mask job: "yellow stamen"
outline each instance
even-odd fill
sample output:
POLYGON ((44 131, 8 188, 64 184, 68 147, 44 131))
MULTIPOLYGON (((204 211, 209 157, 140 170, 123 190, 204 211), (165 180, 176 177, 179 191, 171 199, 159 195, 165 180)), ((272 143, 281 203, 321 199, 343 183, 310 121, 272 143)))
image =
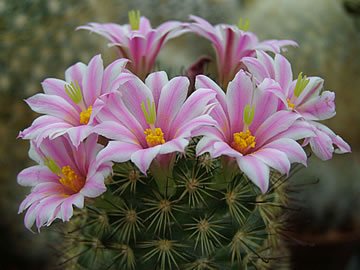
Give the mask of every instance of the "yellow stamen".
POLYGON ((61 174, 58 175, 63 177, 58 181, 62 184, 62 185, 70 189, 76 193, 80 191, 84 185, 85 184, 85 180, 74 172, 71 168, 70 166, 64 166, 62 169, 61 174))
POLYGON ((243 154, 247 154, 246 153, 250 148, 254 148, 255 146, 255 137, 251 135, 251 133, 248 128, 246 132, 235 133, 233 134, 234 140, 231 144, 231 147, 243 154))
POLYGON ((287 98, 287 103, 288 107, 294 109, 295 105, 294 103, 291 103, 290 99, 287 98))
POLYGON ((151 129, 147 129, 143 132, 147 135, 146 137, 146 141, 147 141, 149 146, 152 147, 161 144, 165 143, 164 136, 163 132, 162 132, 161 128, 155 128, 155 131, 154 131, 151 129))
POLYGON ((87 110, 80 113, 80 123, 85 125, 88 124, 89 120, 91 116, 92 110, 92 106, 89 106, 87 110))

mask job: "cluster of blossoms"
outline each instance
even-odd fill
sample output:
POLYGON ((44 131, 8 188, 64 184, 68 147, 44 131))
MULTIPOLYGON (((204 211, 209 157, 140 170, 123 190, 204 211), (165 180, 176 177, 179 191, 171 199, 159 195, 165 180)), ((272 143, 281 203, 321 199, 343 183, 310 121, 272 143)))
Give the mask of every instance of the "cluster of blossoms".
POLYGON ((93 23, 78 28, 95 32, 107 38, 116 49, 120 58, 105 68, 100 55, 93 57, 88 64, 78 63, 65 70, 65 80, 49 78, 42 83, 44 93, 35 95, 26 100, 31 109, 44 115, 35 119, 31 126, 20 133, 18 137, 31 140, 29 155, 38 165, 22 170, 18 176, 19 184, 32 187, 32 191, 21 204, 19 212, 26 210, 25 226, 30 229, 35 222, 38 228, 50 225, 57 217, 67 222, 73 214, 73 205, 83 208, 85 198, 95 198, 106 190, 104 182, 111 173, 113 163, 132 161, 145 176, 150 171, 160 190, 168 189, 170 193, 176 189, 172 176, 176 153, 183 153, 191 138, 201 136, 196 148, 197 156, 208 152, 212 158, 222 157, 223 170, 232 173, 243 172, 264 193, 268 190, 270 168, 288 175, 292 163, 297 162, 306 165, 307 155, 302 147, 309 144, 313 152, 322 160, 331 159, 333 152, 342 153, 351 151, 347 143, 318 121, 335 116, 334 92, 323 91, 323 79, 316 77, 303 77, 301 73, 294 81, 290 63, 280 52, 287 45, 297 46, 296 42, 285 40, 271 40, 260 42, 254 34, 247 31, 247 24, 237 26, 221 24, 214 27, 204 20, 195 16, 190 17, 194 22, 186 23, 171 21, 153 29, 147 19, 134 12, 130 12, 130 24, 122 25, 93 23), (218 69, 217 82, 204 75, 198 75, 195 80, 194 89, 189 91, 189 78, 182 76, 169 79, 164 71, 151 73, 155 58, 166 41, 187 32, 192 32, 211 40, 216 52, 218 69))

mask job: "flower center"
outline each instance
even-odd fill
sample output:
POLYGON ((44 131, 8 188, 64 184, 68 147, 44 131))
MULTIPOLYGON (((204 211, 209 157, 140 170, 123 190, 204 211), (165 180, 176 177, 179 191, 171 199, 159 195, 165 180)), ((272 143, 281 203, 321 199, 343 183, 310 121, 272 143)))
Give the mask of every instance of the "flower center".
POLYGON ((147 129, 143 132, 147 135, 146 137, 146 141, 147 141, 149 146, 152 147, 161 144, 165 143, 164 136, 163 132, 162 132, 161 128, 155 128, 155 131, 154 131, 151 129, 147 129))
POLYGON ((91 116, 92 110, 92 106, 89 106, 86 111, 82 111, 80 114, 80 123, 85 125, 88 124, 89 120, 91 116))
POLYGON ((289 98, 285 99, 287 100, 287 103, 288 107, 294 109, 295 105, 293 102, 292 104, 289 98))
POLYGON ((62 185, 70 189, 76 193, 80 191, 84 185, 85 184, 85 180, 74 172, 71 168, 70 166, 64 166, 61 171, 61 174, 57 174, 62 177, 59 180, 59 181, 62 185))
POLYGON ((234 133, 233 135, 234 139, 232 143, 231 142, 231 147, 243 154, 245 154, 250 148, 254 148, 255 146, 255 137, 251 135, 251 133, 248 128, 246 132, 234 133))

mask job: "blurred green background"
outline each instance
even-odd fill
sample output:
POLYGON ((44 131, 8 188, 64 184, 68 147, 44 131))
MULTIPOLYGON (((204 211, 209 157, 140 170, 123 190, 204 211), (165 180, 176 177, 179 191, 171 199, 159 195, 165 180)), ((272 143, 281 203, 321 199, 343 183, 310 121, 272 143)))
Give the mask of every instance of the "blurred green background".
MULTIPOLYGON (((91 22, 113 22, 122 24, 127 22, 127 12, 132 9, 138 9, 151 20, 153 27, 169 19, 186 21, 189 14, 201 16, 214 24, 221 23, 236 24, 240 17, 250 19, 250 30, 257 34, 260 40, 269 39, 293 39, 299 43, 300 48, 290 48, 286 54, 293 66, 294 75, 302 71, 309 76, 322 76, 325 80, 325 89, 336 92, 337 116, 325 123, 352 146, 353 153, 344 155, 337 155, 330 161, 321 161, 312 155, 308 162, 309 166, 292 177, 291 182, 296 191, 294 204, 302 210, 295 213, 292 235, 301 241, 289 245, 293 252, 293 269, 360 269, 359 253, 360 231, 360 112, 359 85, 360 81, 360 1, 356 0, 243 0, 127 0, 80 1, 72 0, 0 0, 0 158, 0 206, 1 220, 0 269, 61 269, 56 260, 55 251, 60 244, 55 228, 43 229, 41 234, 32 234, 23 227, 23 215, 17 215, 17 208, 29 190, 16 184, 16 175, 24 168, 33 164, 27 156, 28 142, 15 139, 19 131, 29 126, 36 115, 26 105, 23 99, 42 91, 40 84, 46 77, 63 78, 65 69, 79 60, 87 64, 93 55, 101 53, 107 66, 116 56, 113 51, 106 46, 107 42, 102 38, 84 31, 74 32, 75 27, 91 22)), ((159 55, 157 66, 179 76, 202 55, 215 55, 208 41, 189 33, 180 38, 170 41, 159 55)), ((209 70, 214 70, 214 66, 210 63, 209 70)))

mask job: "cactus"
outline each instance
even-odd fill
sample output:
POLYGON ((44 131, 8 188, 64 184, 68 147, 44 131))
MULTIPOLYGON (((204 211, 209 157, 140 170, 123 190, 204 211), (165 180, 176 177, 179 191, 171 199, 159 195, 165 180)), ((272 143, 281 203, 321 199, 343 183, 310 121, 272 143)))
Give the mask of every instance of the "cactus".
POLYGON ((176 183, 176 193, 171 196, 159 193, 156 183, 151 175, 145 176, 131 162, 114 164, 113 175, 106 180, 108 189, 102 196, 88 203, 86 208, 77 210, 70 222, 64 227, 63 234, 65 241, 61 247, 63 251, 61 262, 69 269, 255 269, 259 263, 270 269, 274 252, 267 252, 278 245, 279 236, 286 228, 278 224, 286 217, 280 206, 285 204, 280 198, 284 198, 283 185, 287 178, 273 172, 271 178, 273 185, 266 195, 262 195, 247 178, 244 174, 234 174, 231 181, 222 186, 217 184, 217 178, 222 177, 221 159, 209 159, 208 153, 197 157, 194 152, 195 140, 186 148, 186 154, 177 156, 175 166, 174 179, 176 183))

